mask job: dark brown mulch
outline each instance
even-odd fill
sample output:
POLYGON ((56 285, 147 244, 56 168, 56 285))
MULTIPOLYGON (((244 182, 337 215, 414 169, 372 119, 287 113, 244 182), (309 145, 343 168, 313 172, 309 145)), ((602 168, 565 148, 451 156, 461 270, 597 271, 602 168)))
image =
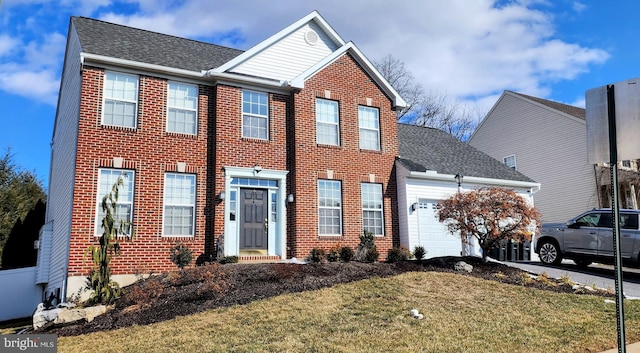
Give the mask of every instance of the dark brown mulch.
POLYGON ((312 265, 303 265, 286 263, 206 265, 152 277, 126 288, 126 293, 115 303, 115 307, 89 323, 84 322, 60 327, 49 326, 40 330, 49 333, 54 333, 61 336, 70 336, 137 325, 146 325, 215 308, 242 304, 283 294, 313 290, 374 277, 387 277, 410 271, 430 271, 451 272, 516 285, 520 285, 558 292, 573 293, 571 286, 555 281, 555 285, 534 281, 526 281, 527 273, 519 269, 494 262, 484 263, 481 259, 473 257, 442 257, 420 261, 410 261, 395 263, 327 263, 312 265), (462 260, 474 267, 471 273, 454 271, 454 264, 462 260))

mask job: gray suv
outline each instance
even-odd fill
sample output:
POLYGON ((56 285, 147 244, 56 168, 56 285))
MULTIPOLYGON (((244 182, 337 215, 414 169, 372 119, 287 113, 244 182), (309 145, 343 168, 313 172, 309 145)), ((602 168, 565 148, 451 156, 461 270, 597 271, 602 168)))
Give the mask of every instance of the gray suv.
MULTIPOLYGON (((534 249, 543 263, 550 264, 559 264, 563 258, 572 259, 578 266, 585 267, 593 262, 610 263, 615 262, 615 256, 613 243, 612 214, 611 209, 595 209, 581 214, 564 224, 543 224, 534 249)), ((620 210, 620 222, 621 256, 624 261, 632 263, 637 266, 640 252, 640 234, 638 218, 640 210, 625 210, 620 210)))

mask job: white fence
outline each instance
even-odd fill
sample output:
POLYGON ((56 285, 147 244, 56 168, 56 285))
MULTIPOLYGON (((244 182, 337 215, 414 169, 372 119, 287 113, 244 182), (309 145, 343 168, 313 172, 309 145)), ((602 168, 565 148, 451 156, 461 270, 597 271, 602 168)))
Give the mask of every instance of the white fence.
POLYGON ((42 300, 42 292, 40 286, 36 285, 36 267, 29 267, 20 269, 4 270, 0 271, 0 322, 20 318, 32 316, 37 306, 42 300))

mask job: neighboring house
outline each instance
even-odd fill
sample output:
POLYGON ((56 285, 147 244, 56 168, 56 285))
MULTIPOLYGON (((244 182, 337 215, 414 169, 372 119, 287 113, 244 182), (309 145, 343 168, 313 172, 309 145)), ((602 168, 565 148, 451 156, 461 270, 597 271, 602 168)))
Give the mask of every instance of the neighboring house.
POLYGON ((509 91, 505 91, 483 120, 469 140, 469 144, 542 184, 542 189, 536 195, 536 208, 541 212, 543 222, 563 222, 584 211, 598 206, 598 193, 596 187, 594 166, 588 163, 587 155, 585 109, 509 91))
POLYGON ((438 222, 435 211, 437 202, 456 193, 483 187, 495 186, 513 189, 533 206, 533 196, 542 186, 528 177, 443 131, 437 129, 410 125, 398 124, 399 156, 396 162, 396 170, 398 189, 400 244, 413 251, 416 246, 423 246, 426 251, 426 257, 455 256, 466 254, 481 256, 481 250, 475 242, 471 242, 468 246, 464 246, 459 236, 451 234, 443 223, 438 222))
POLYGON ((126 176, 119 197, 119 217, 134 223, 135 233, 132 240, 121 239, 121 254, 112 261, 112 276, 122 284, 130 283, 136 276, 175 269, 169 258, 169 249, 179 241, 188 246, 201 261, 221 256, 238 256, 241 261, 305 258, 314 247, 327 249, 338 244, 356 247, 364 228, 373 232, 382 257, 399 241, 394 164, 398 152, 396 110, 407 105, 352 42, 345 42, 317 12, 313 12, 245 52, 229 48, 80 17, 71 18, 52 144, 51 170, 46 222, 41 232, 36 281, 44 286, 45 294, 63 300, 83 287, 91 266, 84 253, 101 235, 101 200, 119 176, 126 176))

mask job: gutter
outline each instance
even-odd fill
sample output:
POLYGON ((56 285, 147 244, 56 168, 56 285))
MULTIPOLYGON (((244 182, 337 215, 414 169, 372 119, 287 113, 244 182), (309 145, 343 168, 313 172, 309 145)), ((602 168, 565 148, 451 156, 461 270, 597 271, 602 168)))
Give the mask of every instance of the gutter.
POLYGON ((224 72, 216 72, 215 69, 198 71, 194 71, 169 67, 161 65, 145 63, 137 61, 117 58, 113 57, 81 52, 80 57, 81 66, 88 62, 115 66, 147 71, 167 74, 195 79, 219 82, 225 82, 247 84, 262 87, 275 88, 281 91, 288 91, 298 89, 292 85, 290 81, 284 80, 272 80, 254 77, 240 75, 224 72))
MULTIPOLYGON (((521 188, 528 188, 533 195, 541 189, 541 183, 521 181, 510 180, 479 177, 468 176, 464 176, 464 182, 472 184, 480 184, 498 186, 521 188)), ((440 174, 435 171, 429 171, 423 172, 411 171, 408 176, 419 179, 437 180, 455 183, 455 175, 451 174, 440 174)))

